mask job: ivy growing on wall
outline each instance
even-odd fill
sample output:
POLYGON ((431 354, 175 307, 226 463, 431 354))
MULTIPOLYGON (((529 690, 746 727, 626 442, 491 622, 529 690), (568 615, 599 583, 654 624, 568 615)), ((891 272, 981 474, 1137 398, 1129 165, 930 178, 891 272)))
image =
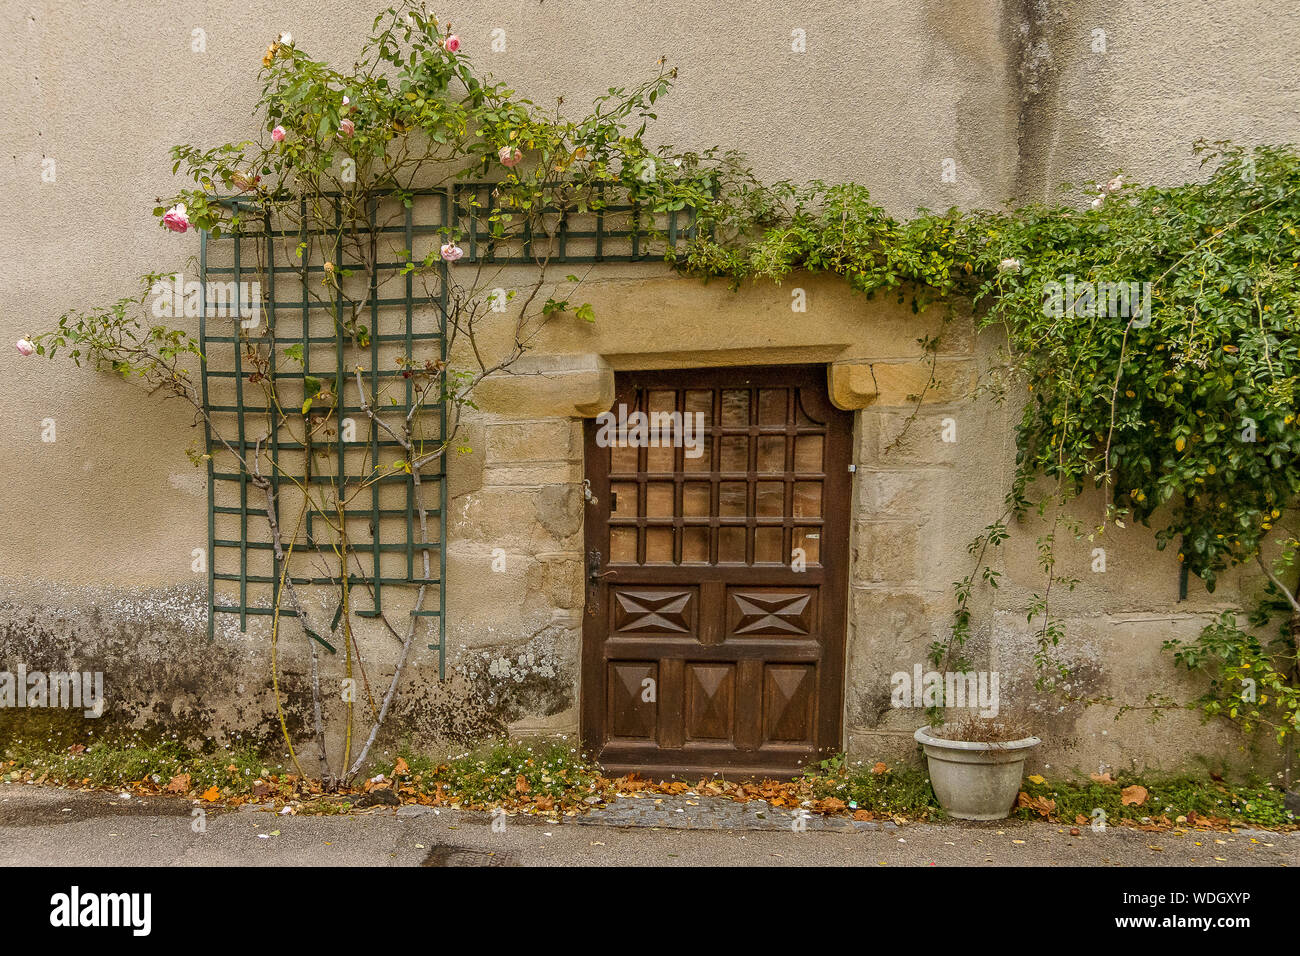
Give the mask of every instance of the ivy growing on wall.
POLYGON ((1300 423, 1296 422, 1300 358, 1300 157, 1291 146, 1246 148, 1204 141, 1195 147, 1207 175, 1200 181, 1170 187, 1140 186, 1119 177, 1089 187, 1081 206, 1032 204, 1005 211, 926 212, 903 222, 888 215, 860 184, 762 184, 738 168, 723 171, 728 187, 710 213, 716 231, 702 235, 675 260, 686 271, 710 276, 781 281, 797 270, 835 273, 865 295, 892 294, 919 310, 937 299, 968 299, 982 326, 1004 328, 1010 347, 1004 381, 1024 397, 1015 473, 1005 512, 971 544, 976 569, 956 586, 957 608, 952 637, 934 647, 935 661, 961 666, 961 649, 970 630, 969 599, 980 582, 996 588, 999 574, 988 565, 988 552, 1008 538, 1008 522, 1034 508, 1061 506, 1091 487, 1103 492, 1104 511, 1088 524, 1057 510, 1052 529, 1038 541, 1046 583, 1030 611, 1039 624, 1039 665, 1050 684, 1063 631, 1051 612, 1052 588, 1073 586, 1055 574, 1054 546, 1058 532, 1097 537, 1108 525, 1134 522, 1153 527, 1156 548, 1176 547, 1179 559, 1212 590, 1223 569, 1248 563, 1262 571, 1272 598, 1282 601, 1283 630, 1262 644, 1227 621, 1208 629, 1197 647, 1179 649, 1178 662, 1192 667, 1266 669, 1245 700, 1240 680, 1220 680, 1206 710, 1270 724, 1281 739, 1296 728, 1297 532, 1290 522, 1300 482, 1300 423))

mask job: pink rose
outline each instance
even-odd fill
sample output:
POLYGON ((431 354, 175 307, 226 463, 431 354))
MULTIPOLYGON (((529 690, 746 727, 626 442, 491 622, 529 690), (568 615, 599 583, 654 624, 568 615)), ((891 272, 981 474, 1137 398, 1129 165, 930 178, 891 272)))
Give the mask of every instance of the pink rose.
POLYGON ((499 162, 508 168, 512 168, 522 161, 523 155, 519 149, 509 146, 502 146, 499 151, 499 162))
POLYGON ((16 347, 19 353, 24 356, 29 356, 35 353, 36 347, 32 342, 22 337, 16 343, 16 347))
POLYGON ((186 204, 178 203, 164 214, 162 222, 165 227, 174 232, 184 233, 190 228, 191 224, 188 218, 186 204))
POLYGON ((349 119, 343 119, 340 124, 341 133, 348 137, 352 137, 355 131, 355 127, 353 121, 349 119))
POLYGON ((446 243, 441 246, 440 252, 442 259, 450 263, 459 260, 464 254, 462 249, 452 243, 446 243))
POLYGON ((282 126, 277 125, 272 131, 271 135, 273 140, 277 143, 282 142, 285 138, 286 132, 282 126))
POLYGON ((447 36, 444 42, 444 48, 451 53, 456 53, 460 48, 460 41, 457 35, 453 34, 447 36))

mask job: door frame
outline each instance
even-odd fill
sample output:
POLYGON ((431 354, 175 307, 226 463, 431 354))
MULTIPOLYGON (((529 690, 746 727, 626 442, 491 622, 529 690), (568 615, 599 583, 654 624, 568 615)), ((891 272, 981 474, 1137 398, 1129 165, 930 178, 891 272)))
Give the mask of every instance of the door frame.
MULTIPOLYGON (((844 749, 843 724, 846 683, 846 652, 849 609, 849 575, 854 427, 854 413, 837 408, 830 400, 827 365, 768 365, 656 370, 626 370, 617 372, 615 395, 611 408, 626 400, 627 389, 638 385, 667 388, 761 387, 765 384, 780 388, 795 385, 812 389, 828 417, 825 457, 827 468, 823 491, 823 514, 841 513, 846 521, 841 533, 828 537, 829 524, 824 525, 819 553, 823 574, 822 609, 840 607, 834 618, 822 615, 821 662, 828 685, 818 703, 815 746, 819 759, 844 749), (832 510, 830 501, 839 501, 840 507, 832 510), (848 419, 832 423, 842 415, 848 419)), ((591 417, 584 421, 584 476, 596 501, 587 500, 584 512, 583 590, 584 600, 579 695, 580 738, 585 751, 596 759, 603 744, 606 672, 603 642, 608 633, 608 583, 617 583, 617 571, 608 570, 607 522, 594 520, 592 508, 598 516, 608 509, 609 483, 608 450, 596 445, 597 421, 591 417), (600 568, 589 567, 589 554, 601 552, 600 568), (593 588, 592 570, 599 575, 593 588)), ((692 582, 692 566, 656 568, 666 581, 692 582)), ((739 581, 755 568, 738 565, 739 581)), ((798 584, 800 572, 787 571, 792 586, 798 584)), ((763 566, 769 581, 773 570, 763 566)), ((734 774, 737 769, 718 767, 734 774)))

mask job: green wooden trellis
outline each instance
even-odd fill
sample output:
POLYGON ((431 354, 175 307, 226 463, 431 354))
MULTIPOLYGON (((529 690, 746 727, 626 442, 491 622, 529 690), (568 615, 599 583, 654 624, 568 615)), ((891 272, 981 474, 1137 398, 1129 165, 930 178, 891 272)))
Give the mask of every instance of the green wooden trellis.
MULTIPOLYGON (((245 221, 216 240, 204 231, 200 250, 202 399, 212 418, 227 416, 232 427, 221 434, 244 455, 251 454, 260 439, 274 466, 268 476, 278 501, 289 476, 313 484, 361 479, 362 472, 349 470, 350 452, 363 447, 371 465, 387 453, 401 454, 401 445, 373 427, 364 441, 345 442, 343 427, 335 428, 331 449, 337 468, 330 476, 311 473, 311 463, 323 443, 285 441, 277 427, 264 436, 249 434, 249 422, 267 414, 267 408, 248 403, 242 346, 255 341, 287 343, 281 331, 292 328, 292 341, 302 347, 302 370, 285 369, 270 349, 270 374, 278 384, 332 376, 338 397, 337 420, 364 415, 359 396, 350 405, 346 399, 349 375, 359 364, 373 396, 383 380, 403 375, 400 368, 381 368, 381 353, 395 349, 412 359, 418 349, 434 350, 441 361, 447 361, 447 263, 440 262, 437 300, 417 299, 408 264, 419 241, 437 241, 452 224, 460 228, 463 267, 480 261, 500 265, 536 263, 535 238, 528 230, 504 240, 492 230, 493 183, 472 182, 405 194, 400 224, 380 226, 377 217, 378 199, 370 203, 368 233, 404 244, 401 254, 376 264, 369 281, 369 343, 360 346, 344 332, 342 286, 331 301, 312 300, 309 283, 324 276, 325 261, 312 261, 313 240, 332 235, 329 230, 280 230, 260 205, 236 198, 221 200, 245 221), (236 289, 250 271, 267 278, 259 312, 265 318, 252 335, 228 314, 213 314, 209 282, 233 281, 236 289), (275 261, 276 240, 300 239, 298 261, 275 261), (312 352, 333 346, 334 361, 330 368, 313 367, 312 352), (379 294, 393 280, 401 288, 398 295, 379 294), (297 298, 280 298, 286 277, 297 298), (431 318, 419 314, 416 305, 435 307, 431 318), (294 471, 288 462, 301 453, 303 468, 294 471), (246 265, 260 252, 266 258, 252 270, 246 265), (213 392, 233 393, 216 401, 213 392)), ((250 476, 217 465, 223 449, 205 422, 208 463, 208 576, 209 640, 214 636, 216 614, 238 615, 242 631, 250 616, 273 614, 282 570, 272 543, 249 533, 266 522, 263 502, 252 500, 250 476)), ((602 195, 597 211, 561 217, 548 243, 549 263, 645 262, 659 254, 651 246, 658 239, 670 248, 696 231, 690 211, 648 216, 634 202, 606 203, 602 195)), ((373 596, 372 607, 353 610, 360 617, 377 617, 382 613, 384 588, 418 586, 417 557, 424 550, 416 536, 416 508, 410 479, 400 471, 371 482, 368 508, 348 508, 344 518, 369 521, 372 541, 352 548, 369 554, 369 574, 348 574, 349 588, 362 587, 373 596), (384 501, 385 485, 404 485, 405 502, 384 501), (394 573, 384 555, 405 556, 403 573, 394 573)), ((422 484, 437 483, 436 504, 426 497, 426 513, 438 532, 429 536, 428 550, 436 552, 436 605, 413 613, 437 618, 439 671, 445 674, 446 476, 443 458, 421 472, 422 484)), ((317 541, 309 511, 304 546, 296 542, 294 551, 332 551, 330 541, 317 541)), ((447 428, 446 404, 429 402, 421 417, 434 417, 439 438, 447 428)), ((294 586, 339 585, 340 575, 294 575, 294 586)), ((307 222, 307 209, 302 199, 298 222, 307 222)), ((409 408, 412 385, 408 378, 404 387, 409 408)), ((281 616, 297 616, 292 608, 280 607, 281 616)), ((333 264, 345 268, 336 246, 333 264)), ((326 635, 312 635, 327 647, 326 635)), ((339 205, 333 196, 337 226, 339 205)))

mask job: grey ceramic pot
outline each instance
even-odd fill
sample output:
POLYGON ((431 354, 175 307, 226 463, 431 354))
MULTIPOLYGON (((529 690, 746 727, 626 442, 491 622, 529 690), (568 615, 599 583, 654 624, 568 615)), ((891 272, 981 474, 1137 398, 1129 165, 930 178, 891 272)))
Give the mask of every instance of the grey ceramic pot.
POLYGON ((931 784, 942 807, 954 818, 974 820, 998 820, 1008 816, 1019 792, 1026 757, 1030 749, 1042 742, 1036 736, 1014 741, 991 743, 951 740, 936 736, 929 726, 918 729, 913 736, 922 746, 927 759, 931 784))

